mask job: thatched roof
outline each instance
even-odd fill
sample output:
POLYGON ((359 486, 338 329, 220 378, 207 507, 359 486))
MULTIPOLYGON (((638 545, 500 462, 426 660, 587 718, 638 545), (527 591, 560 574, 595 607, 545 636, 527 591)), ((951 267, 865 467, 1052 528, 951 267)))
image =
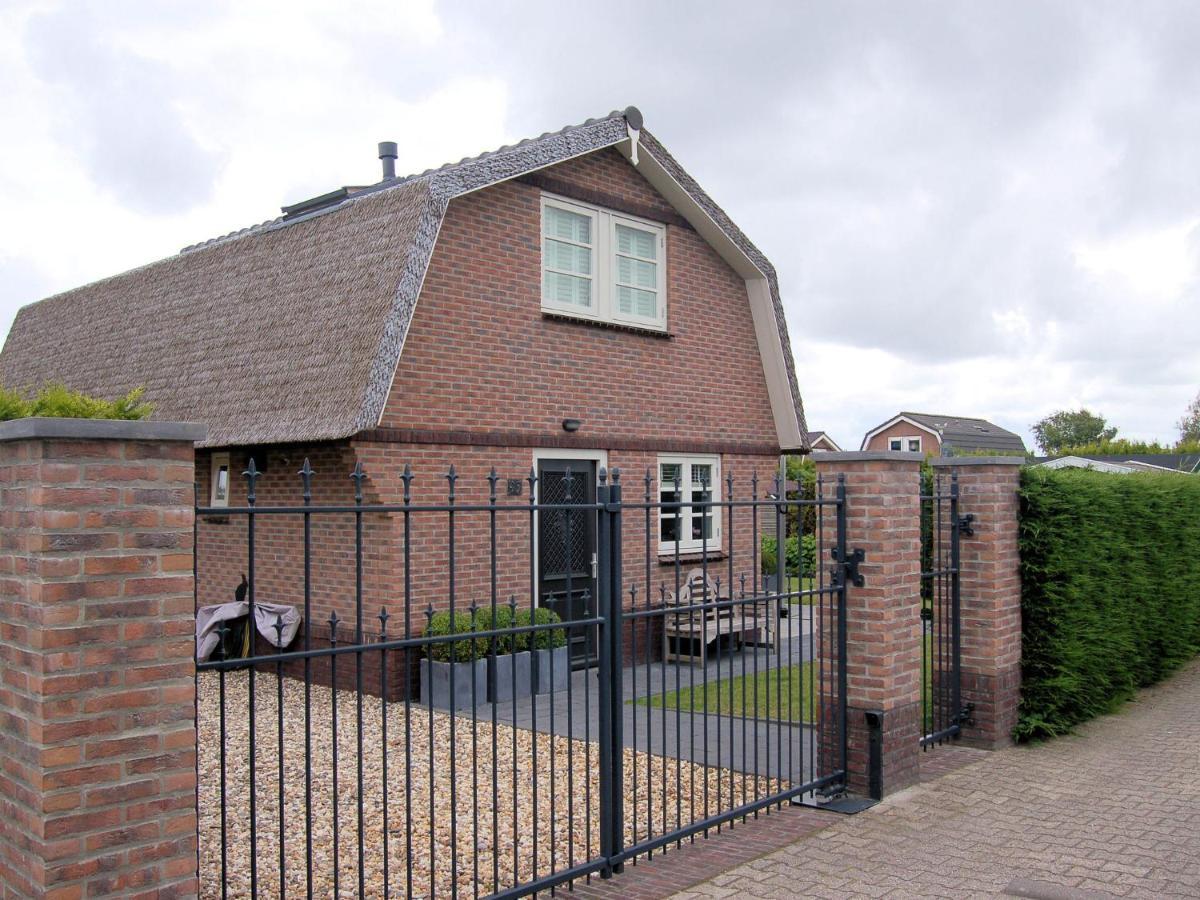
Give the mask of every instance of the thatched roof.
MULTIPOLYGON (((20 388, 56 381, 89 394, 112 397, 144 385, 156 418, 202 422, 208 426, 207 446, 339 439, 378 425, 445 209, 453 197, 590 152, 631 142, 626 113, 614 114, 413 176, 390 180, 348 195, 328 207, 304 215, 283 218, 184 249, 179 255, 31 304, 18 313, 0 357, 0 384, 20 388)), ((652 157, 768 281, 778 337, 763 354, 781 355, 799 436, 806 431, 775 274, 766 259, 649 134, 641 131, 641 152, 652 157)))

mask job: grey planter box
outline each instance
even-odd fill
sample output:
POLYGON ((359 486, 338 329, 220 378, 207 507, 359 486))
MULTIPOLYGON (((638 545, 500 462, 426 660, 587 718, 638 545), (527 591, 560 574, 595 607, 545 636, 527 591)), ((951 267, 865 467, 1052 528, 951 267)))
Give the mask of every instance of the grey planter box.
POLYGON ((451 710, 451 669, 453 669, 454 695, 454 709, 471 709, 473 699, 481 703, 487 699, 487 660, 483 659, 472 662, 457 662, 453 663, 436 661, 425 658, 420 661, 421 703, 445 710, 451 710))
POLYGON ((532 695, 532 655, 529 650, 516 653, 500 655, 487 659, 488 677, 488 700, 492 702, 507 702, 517 698, 532 695), (515 695, 514 692, 514 673, 515 675, 515 695))
POLYGON ((570 675, 569 647, 565 646, 553 649, 537 649, 533 651, 533 677, 535 692, 539 694, 556 692, 566 689, 570 675))

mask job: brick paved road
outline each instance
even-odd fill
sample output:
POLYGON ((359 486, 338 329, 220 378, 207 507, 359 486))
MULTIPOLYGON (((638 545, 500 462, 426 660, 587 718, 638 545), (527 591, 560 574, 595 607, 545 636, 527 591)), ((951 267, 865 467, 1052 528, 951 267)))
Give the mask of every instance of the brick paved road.
POLYGON ((1010 895, 1041 898, 1130 897, 1200 897, 1200 665, 1199 661, 1163 685, 1143 692, 1119 714, 1090 723, 1079 734, 1034 747, 1007 750, 897 795, 862 815, 837 819, 834 825, 677 895, 677 900, 717 897, 775 898, 796 897, 981 897, 1010 895))

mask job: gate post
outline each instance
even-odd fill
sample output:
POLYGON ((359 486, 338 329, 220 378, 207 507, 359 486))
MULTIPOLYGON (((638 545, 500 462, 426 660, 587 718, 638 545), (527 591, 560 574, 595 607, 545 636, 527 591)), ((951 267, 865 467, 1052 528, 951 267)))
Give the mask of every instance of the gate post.
POLYGON ((25 419, 0 424, 0 749, 0 881, 7 895, 58 898, 167 895, 184 898, 198 894, 193 565, 194 441, 204 437, 204 426, 136 421, 25 419))
POLYGON ((1018 495, 1020 466, 1025 462, 1021 456, 938 458, 931 463, 938 470, 958 474, 960 514, 973 516, 968 527, 960 535, 961 679, 962 703, 973 706, 971 721, 962 725, 962 742, 992 750, 1009 744, 1016 721, 1020 687, 1021 625, 1018 535, 1018 495))
MULTIPOLYGON (((921 730, 920 453, 886 452, 822 452, 813 456, 819 474, 828 486, 837 474, 844 476, 845 492, 843 545, 850 553, 862 549, 866 557, 857 565, 864 584, 846 586, 845 648, 847 784, 852 792, 883 796, 917 781, 921 730), (872 773, 871 757, 875 757, 879 767, 872 773)), ((823 520, 823 547, 839 547, 837 518, 826 515, 823 520)), ((838 663, 838 635, 823 635, 824 650, 838 663)), ((838 750, 829 744, 831 730, 827 722, 822 744, 838 758, 838 750)))
MULTIPOLYGON (((598 687, 599 751, 600 853, 608 861, 623 851, 624 818, 623 803, 622 600, 620 488, 618 468, 611 471, 611 485, 608 476, 601 468, 597 490, 598 524, 598 597, 597 612, 605 620, 599 645, 598 687)), ((603 879, 623 870, 622 863, 609 863, 601 872, 603 879)))

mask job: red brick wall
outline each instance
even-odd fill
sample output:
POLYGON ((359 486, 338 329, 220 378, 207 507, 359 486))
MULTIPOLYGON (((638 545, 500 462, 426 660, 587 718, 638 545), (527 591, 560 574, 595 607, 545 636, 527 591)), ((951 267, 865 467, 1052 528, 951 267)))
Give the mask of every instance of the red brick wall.
MULTIPOLYGON (((874 436, 863 450, 868 451, 890 451, 890 440, 894 438, 906 438, 919 437, 922 441, 920 453, 938 455, 940 451, 940 442, 937 437, 910 424, 901 422, 874 436)), ((904 453, 908 451, 907 440, 901 448, 904 453)))
MULTIPOLYGON (((818 472, 832 481, 839 472, 846 476, 846 544, 865 550, 865 560, 859 569, 866 583, 861 587, 851 585, 847 592, 848 760, 849 782, 852 789, 865 794, 868 787, 868 731, 864 714, 875 709, 883 712, 882 780, 884 792, 891 793, 916 781, 921 728, 920 511, 919 461, 855 458, 855 453, 815 455, 818 472)), ((825 546, 836 545, 836 525, 834 517, 825 517, 825 546)), ((830 617, 825 645, 836 659, 836 621, 830 617)), ((836 665, 827 668, 828 690, 836 695, 836 665)), ((836 736, 836 729, 827 726, 821 738, 828 743, 836 736)))
MULTIPOLYGON (((312 479, 312 505, 354 506, 354 485, 350 476, 357 458, 345 442, 253 449, 256 465, 267 470, 256 482, 256 502, 259 507, 282 506, 298 507, 303 503, 302 480, 297 474, 307 456, 315 473, 312 479)), ((355 615, 355 529, 353 513, 315 514, 311 517, 311 593, 313 634, 328 638, 330 613, 337 610, 341 634, 352 634, 355 615)), ((279 603, 304 608, 304 518, 298 514, 255 515, 255 598, 258 602, 279 603)), ((248 574, 248 518, 245 514, 203 515, 197 525, 197 602, 204 605, 231 601, 243 573, 248 574)), ((380 609, 395 603, 395 592, 389 581, 392 517, 384 514, 364 514, 364 632, 375 633, 380 609)), ((230 507, 246 507, 247 481, 241 474, 247 468, 250 451, 232 451, 230 507)), ((211 452, 201 450, 197 456, 197 496, 204 507, 210 502, 211 452)), ((390 500, 378 492, 374 478, 364 479, 364 504, 377 504, 390 500)))
MULTIPOLYGON (((412 468, 411 500, 414 507, 446 504, 450 464, 456 469, 455 500, 458 507, 487 506, 491 468, 497 471, 496 596, 501 605, 513 597, 524 608, 531 604, 529 488, 527 478, 534 461, 533 449, 396 443, 365 441, 257 451, 266 461, 267 471, 257 482, 257 505, 297 506, 301 501, 299 469, 306 454, 314 470, 313 505, 354 503, 350 473, 356 460, 365 467, 365 503, 402 504, 404 466, 412 468), (521 480, 522 496, 506 497, 507 479, 521 480)), ((405 515, 401 512, 365 515, 364 632, 369 641, 377 634, 380 609, 387 608, 390 634, 419 633, 427 621, 427 611, 450 606, 448 513, 416 510, 411 514, 410 563, 405 567, 405 515), (406 624, 406 584, 411 603, 406 624)), ((337 612, 339 641, 352 640, 355 613, 353 516, 313 514, 311 603, 314 646, 328 644, 330 612, 337 612)), ((304 606, 303 520, 298 514, 262 514, 256 515, 256 600, 304 606)), ((234 512, 224 516, 203 516, 197 526, 198 601, 201 605, 228 601, 247 566, 247 516, 234 512)), ((455 515, 455 607, 460 610, 492 602, 491 535, 487 510, 460 509, 455 515)), ((743 574, 753 584, 753 538, 750 512, 744 508, 722 513, 723 540, 713 551, 727 551, 732 534, 733 554, 714 552, 709 573, 726 584, 732 560, 735 585, 743 574)), ((630 510, 624 515, 624 602, 645 602, 647 589, 645 512, 630 510)), ((734 475, 734 497, 740 501, 750 496, 752 474, 759 474, 759 496, 764 497, 777 470, 777 456, 721 455, 721 497, 727 499, 726 475, 734 475)), ((647 468, 656 480, 657 452, 606 448, 608 465, 622 470, 626 502, 643 502, 647 468)), ((674 558, 659 559, 657 517, 650 518, 650 590, 657 599, 660 587, 675 588, 674 558)), ((233 471, 231 506, 245 505, 245 452, 235 451, 230 465, 233 471)), ((207 504, 210 472, 209 453, 201 451, 197 472, 198 494, 207 504)), ((369 686, 377 685, 378 655, 369 654, 363 671, 369 686)), ((340 666, 339 681, 348 687, 356 679, 353 665, 340 666)), ((402 662, 389 662, 392 687, 402 678, 402 662)), ((760 535, 773 523, 765 511, 756 526, 760 535)), ((680 568, 684 575, 700 561, 685 555, 680 568)), ((650 496, 657 501, 657 482, 650 496)))
POLYGON ((192 603, 192 446, 190 442, 25 439, 0 441, 0 819, 0 880, 4 896, 99 897, 197 896, 195 702, 192 603))
POLYGON ((541 307, 540 188, 529 183, 506 182, 453 201, 446 214, 381 424, 387 427, 442 430, 499 431, 560 437, 563 418, 580 418, 582 446, 603 446, 620 437, 705 441, 748 441, 778 446, 744 282, 692 229, 673 223, 678 217, 652 187, 616 151, 604 151, 552 167, 543 174, 566 187, 634 206, 667 222, 667 282, 669 339, 542 317, 541 307))
MULTIPOLYGON (((445 503, 449 464, 456 465, 458 504, 487 503, 487 472, 496 466, 502 506, 507 478, 522 478, 525 505, 534 445, 609 450, 609 465, 624 468, 639 499, 645 470, 656 466, 658 449, 722 452, 723 475, 732 469, 746 493, 752 468, 758 468, 765 493, 777 468, 777 439, 744 283, 618 153, 606 150, 544 170, 535 180, 558 192, 662 221, 667 225, 668 338, 542 317, 540 298, 540 198, 543 188, 527 181, 506 182, 452 202, 441 230, 379 431, 343 443, 265 449, 267 473, 258 482, 258 505, 300 503, 298 469, 307 453, 315 470, 313 504, 353 502, 349 473, 358 459, 367 470, 367 503, 401 503, 404 464, 413 466, 413 504, 445 503), (456 434, 454 443, 398 443, 410 430, 456 434), (583 420, 579 434, 567 436, 560 424, 567 417, 583 420)), ((313 517, 312 591, 314 637, 327 638, 330 611, 347 626, 354 617, 353 518, 343 515, 313 517)), ((393 617, 389 628, 403 631, 405 608, 404 516, 395 513, 368 516, 364 573, 365 631, 373 635, 381 607, 393 617)), ((256 517, 256 599, 303 606, 302 520, 296 515, 256 517)), ((424 626, 427 609, 449 605, 448 521, 445 514, 420 513, 412 517, 409 611, 414 631, 424 626)), ((228 601, 247 568, 247 518, 235 514, 198 523, 199 603, 228 601)), ((456 513, 455 606, 491 603, 490 550, 487 513, 456 513)), ((529 513, 522 511, 498 515, 496 592, 500 603, 513 594, 525 606, 530 599, 529 513)), ((644 517, 626 528, 626 577, 645 580, 644 517)), ((749 523, 736 522, 736 572, 751 575, 749 523)), ((233 505, 244 503, 246 452, 233 452, 233 505)), ((658 563, 655 521, 651 583, 674 582, 673 568, 658 563)), ((209 455, 199 454, 198 486, 201 503, 208 503, 209 455)))

